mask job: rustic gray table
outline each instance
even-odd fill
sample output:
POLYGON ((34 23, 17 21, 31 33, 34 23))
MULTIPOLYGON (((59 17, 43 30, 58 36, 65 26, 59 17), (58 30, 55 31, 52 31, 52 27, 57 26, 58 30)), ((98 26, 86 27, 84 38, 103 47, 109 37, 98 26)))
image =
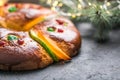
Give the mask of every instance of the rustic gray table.
POLYGON ((80 51, 78 56, 74 57, 72 61, 63 65, 64 64, 54 64, 49 66, 49 67, 39 70, 30 71, 14 72, 10 72, 0 71, 0 80, 120 80, 120 30, 116 30, 111 32, 110 35, 110 40, 108 43, 100 44, 96 42, 90 37, 85 33, 89 33, 89 31, 93 31, 88 27, 83 27, 88 25, 81 24, 79 25, 78 23, 77 28, 81 31, 82 39, 82 44, 81 51, 80 51), (88 29, 86 32, 84 31, 87 29, 88 29))

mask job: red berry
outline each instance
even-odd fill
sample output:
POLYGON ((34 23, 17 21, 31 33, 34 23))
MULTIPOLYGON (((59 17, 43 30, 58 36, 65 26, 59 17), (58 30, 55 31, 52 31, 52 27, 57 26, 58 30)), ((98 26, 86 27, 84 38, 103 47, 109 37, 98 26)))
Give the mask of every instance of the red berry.
POLYGON ((15 8, 16 6, 18 9, 19 5, 20 4, 15 4, 15 8))
POLYGON ((24 44, 24 41, 21 39, 20 39, 16 42, 20 45, 24 44))
POLYGON ((64 21, 60 20, 56 20, 59 25, 65 24, 64 23, 64 21))
POLYGON ((7 7, 8 5, 8 3, 5 3, 4 6, 7 7))
POLYGON ((4 41, 0 41, 0 46, 4 46, 5 44, 5 42, 4 41))
POLYGON ((61 29, 58 29, 59 34, 60 33, 63 33, 65 31, 61 29))

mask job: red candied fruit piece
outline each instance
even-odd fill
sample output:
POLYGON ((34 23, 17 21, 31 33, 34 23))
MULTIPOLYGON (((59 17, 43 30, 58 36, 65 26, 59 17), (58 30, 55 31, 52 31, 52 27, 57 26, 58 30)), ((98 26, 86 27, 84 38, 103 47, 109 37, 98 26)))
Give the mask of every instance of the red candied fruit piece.
POLYGON ((60 20, 56 20, 56 21, 59 25, 63 25, 64 23, 64 21, 60 20))
POLYGON ((16 2, 15 7, 18 9, 22 8, 22 5, 18 3, 17 4, 16 2))
POLYGON ((19 45, 23 45, 24 44, 24 40, 20 39, 19 38, 17 42, 19 45))
POLYGON ((19 5, 20 4, 15 4, 15 8, 16 6, 18 9, 19 5))
POLYGON ((65 31, 61 29, 58 29, 59 34, 60 33, 63 33, 65 31))
POLYGON ((8 5, 8 3, 5 3, 4 6, 7 7, 8 5))
POLYGON ((4 41, 0 41, 0 46, 4 46, 5 44, 5 42, 4 41))

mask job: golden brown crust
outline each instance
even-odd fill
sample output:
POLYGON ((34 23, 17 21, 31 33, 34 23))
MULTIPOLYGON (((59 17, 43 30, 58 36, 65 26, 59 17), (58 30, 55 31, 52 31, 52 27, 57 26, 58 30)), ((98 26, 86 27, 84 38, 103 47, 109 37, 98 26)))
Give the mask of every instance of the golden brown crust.
MULTIPOLYGON (((77 29, 72 22, 67 19, 63 17, 58 17, 60 16, 57 17, 50 20, 45 21, 42 23, 38 24, 34 26, 35 29, 40 30, 46 35, 48 35, 57 45, 58 47, 59 45, 59 49, 60 48, 67 54, 72 57, 73 56, 75 56, 79 50, 81 46, 81 39, 79 31, 77 29), (47 30, 46 31, 46 27, 51 27, 51 26, 55 28, 57 28, 57 25, 59 28, 59 26, 63 27, 67 27, 65 28, 68 29, 76 33, 76 35, 73 40, 69 41, 65 41, 64 39, 59 38, 59 35, 56 36, 49 34, 47 30), (67 24, 66 26, 62 25, 62 26, 58 24, 53 24, 56 23, 56 20, 62 20, 68 23, 67 24)), ((74 34, 68 34, 72 36, 74 34)), ((67 34, 66 37, 68 36, 67 34)), ((60 34, 62 34, 61 32, 60 34)))
POLYGON ((45 67, 53 62, 53 60, 51 58, 43 48, 37 43, 30 38, 26 32, 18 32, 5 29, 1 28, 0 29, 0 34, 1 32, 0 39, 1 37, 0 41, 3 40, 5 41, 6 40, 6 42, 5 44, 7 45, 1 46, 0 47, 0 69, 5 70, 29 70, 41 68, 45 67), (19 36, 24 40, 24 44, 22 45, 18 45, 17 43, 13 43, 17 45, 10 45, 6 39, 6 36, 7 38, 7 35, 11 34, 13 34, 11 35, 15 34, 19 36))
POLYGON ((33 70, 46 67, 47 66, 53 63, 53 60, 52 59, 41 46, 40 48, 41 52, 42 52, 41 56, 41 60, 31 60, 25 61, 15 65, 14 65, 0 64, 0 69, 3 70, 12 70, 16 71, 17 69, 17 71, 24 70, 33 70))
POLYGON ((31 4, 26 4, 28 3, 23 4, 19 3, 15 3, 11 4, 7 4, 7 5, 1 7, 0 5, 0 11, 1 9, 0 14, 0 18, 1 22, 0 20, 0 25, 5 27, 8 28, 18 30, 18 31, 22 29, 24 30, 23 27, 30 22, 35 19, 39 17, 40 16, 45 16, 54 15, 57 13, 53 11, 52 11, 49 9, 43 7, 39 5, 31 4), (14 12, 10 12, 9 9, 13 8, 11 7, 16 7, 17 10, 14 12))
POLYGON ((40 49, 41 53, 42 53, 40 57, 41 57, 41 60, 37 61, 36 60, 32 60, 24 62, 22 62, 22 63, 17 65, 13 65, 11 68, 11 70, 31 70, 36 69, 43 68, 53 63, 53 60, 52 59, 41 46, 40 49))

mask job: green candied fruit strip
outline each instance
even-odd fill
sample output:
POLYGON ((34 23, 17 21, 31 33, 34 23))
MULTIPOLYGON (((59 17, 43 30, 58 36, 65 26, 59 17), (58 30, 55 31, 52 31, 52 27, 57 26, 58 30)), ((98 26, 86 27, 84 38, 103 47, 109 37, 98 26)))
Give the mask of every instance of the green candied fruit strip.
POLYGON ((8 35, 7 38, 7 40, 11 41, 12 40, 18 40, 18 37, 14 35, 8 35))
POLYGON ((47 31, 52 32, 56 31, 55 30, 53 27, 49 27, 48 26, 47 31))
POLYGON ((41 45, 47 52, 52 59, 56 62, 58 62, 58 58, 57 57, 50 49, 46 44, 42 41, 34 34, 30 31, 29 33, 30 37, 41 45))
POLYGON ((11 7, 7 10, 10 12, 16 12, 17 10, 17 8, 15 7, 11 7))

